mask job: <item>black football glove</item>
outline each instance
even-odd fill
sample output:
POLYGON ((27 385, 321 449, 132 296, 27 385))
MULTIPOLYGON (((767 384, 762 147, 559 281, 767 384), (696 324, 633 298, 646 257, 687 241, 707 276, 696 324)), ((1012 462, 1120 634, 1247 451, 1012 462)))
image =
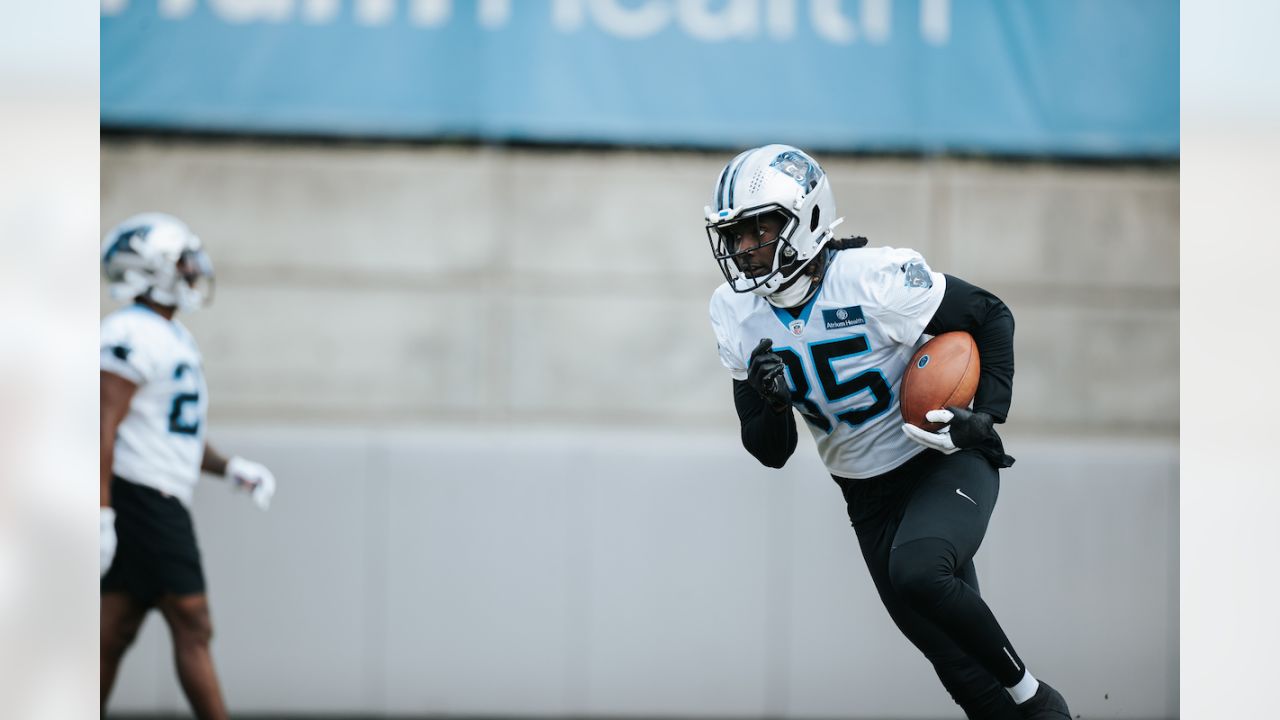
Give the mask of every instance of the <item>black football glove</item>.
POLYGON ((1012 465, 1016 459, 1004 453, 1002 441, 994 427, 993 418, 986 413, 972 411, 959 407, 953 406, 943 410, 933 410, 926 413, 926 420, 947 424, 939 432, 930 432, 909 424, 903 424, 903 430, 911 439, 924 446, 950 454, 962 449, 973 449, 979 452, 996 468, 1006 468, 1012 465))
POLYGON ((781 412, 790 407, 791 398, 789 388, 784 375, 785 366, 780 356, 772 352, 772 339, 765 338, 761 340, 750 355, 747 382, 766 402, 776 412, 781 412))

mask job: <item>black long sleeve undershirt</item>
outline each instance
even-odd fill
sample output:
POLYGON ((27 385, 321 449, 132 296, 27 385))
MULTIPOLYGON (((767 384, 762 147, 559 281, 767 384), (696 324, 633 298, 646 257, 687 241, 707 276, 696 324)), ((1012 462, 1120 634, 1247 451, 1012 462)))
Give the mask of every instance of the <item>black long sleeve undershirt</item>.
POLYGON ((765 466, 781 469, 795 450, 797 443, 797 427, 792 408, 788 407, 780 411, 773 410, 759 394, 744 381, 733 380, 735 406, 740 420, 742 445, 765 466))
POLYGON ((1010 409, 1014 368, 1014 318, 1008 307, 995 295, 954 276, 946 275, 947 283, 942 302, 924 331, 932 336, 951 331, 966 331, 972 335, 979 352, 981 366, 979 380, 974 402, 974 411, 988 413, 997 424, 1004 422, 1010 409))

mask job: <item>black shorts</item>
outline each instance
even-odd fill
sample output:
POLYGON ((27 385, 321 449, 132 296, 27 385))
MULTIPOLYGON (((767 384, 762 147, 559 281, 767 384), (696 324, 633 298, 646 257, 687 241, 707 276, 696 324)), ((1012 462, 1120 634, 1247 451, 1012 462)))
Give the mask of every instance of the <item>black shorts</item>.
POLYGON ((205 581, 191 516, 181 501, 148 487, 113 476, 111 490, 112 506, 116 514, 117 549, 112 564, 100 584, 101 593, 123 592, 148 605, 154 604, 157 598, 166 594, 185 595, 205 593, 205 581))

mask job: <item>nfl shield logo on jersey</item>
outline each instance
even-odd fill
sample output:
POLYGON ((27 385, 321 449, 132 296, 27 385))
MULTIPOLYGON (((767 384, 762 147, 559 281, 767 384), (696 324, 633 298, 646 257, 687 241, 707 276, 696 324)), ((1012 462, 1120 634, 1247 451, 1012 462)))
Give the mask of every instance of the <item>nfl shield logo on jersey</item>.
POLYGON ((789 328, 792 334, 796 336, 802 335, 805 327, 804 321, 800 319, 796 319, 790 323, 789 328))

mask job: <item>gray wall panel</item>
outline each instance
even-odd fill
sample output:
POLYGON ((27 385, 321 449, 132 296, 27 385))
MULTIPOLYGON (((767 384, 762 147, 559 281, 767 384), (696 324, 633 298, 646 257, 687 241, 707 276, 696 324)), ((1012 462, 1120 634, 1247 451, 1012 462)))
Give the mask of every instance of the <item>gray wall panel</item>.
POLYGON ((768 483, 775 479, 752 467, 743 472, 737 463, 724 463, 723 449, 714 444, 653 433, 626 434, 587 441, 591 452, 576 469, 586 477, 591 554, 589 589, 590 607, 588 683, 590 701, 584 711, 599 715, 757 716, 763 713, 771 574, 768 561, 768 483))
MULTIPOLYGON (((233 711, 362 711, 380 713, 926 718, 948 716, 952 705, 927 664, 894 629, 866 574, 838 491, 805 442, 783 472, 761 469, 739 447, 733 434, 563 428, 532 431, 497 425, 467 429, 369 430, 225 427, 215 434, 222 447, 270 462, 281 480, 276 502, 266 515, 212 479, 198 489, 195 515, 210 579, 216 632, 215 653, 233 711)), ((1046 441, 1012 436, 1019 463, 1004 475, 1002 496, 977 562, 983 591, 1031 669, 1070 693, 1075 711, 1094 717, 1147 718, 1177 715, 1176 446, 1170 442, 1046 441)), ((182 708, 157 617, 127 659, 113 706, 121 711, 182 708)))
POLYGON ((206 568, 220 675, 227 696, 236 698, 240 711, 357 711, 368 700, 365 667, 382 649, 370 645, 374 611, 366 567, 373 536, 366 521, 367 505, 378 497, 367 492, 371 477, 364 433, 273 434, 271 443, 228 437, 227 451, 244 452, 271 467, 284 468, 281 492, 264 514, 242 492, 234 492, 221 480, 211 479, 198 486, 196 527, 206 568), (298 491, 285 492, 286 484, 298 491))
POLYGON ((497 453, 487 435, 451 433, 392 445, 385 450, 390 490, 385 511, 385 564, 388 569, 382 596, 386 640, 385 689, 387 710, 404 713, 563 713, 566 709, 565 680, 571 634, 569 526, 569 473, 562 457, 526 443, 508 443, 497 453))

